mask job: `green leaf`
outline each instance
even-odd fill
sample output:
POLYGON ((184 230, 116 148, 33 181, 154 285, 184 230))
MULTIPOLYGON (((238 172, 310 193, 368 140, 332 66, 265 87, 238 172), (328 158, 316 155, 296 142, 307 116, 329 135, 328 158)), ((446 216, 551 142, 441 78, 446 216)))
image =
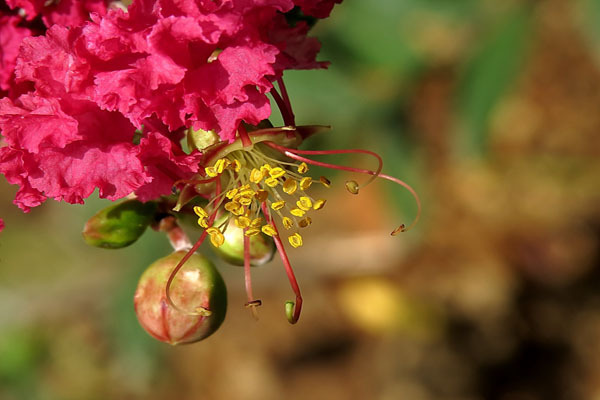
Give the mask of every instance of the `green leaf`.
POLYGON ((528 46, 532 22, 531 14, 528 7, 521 7, 503 18, 481 42, 481 46, 467 64, 462 79, 458 95, 459 116, 461 117, 464 129, 460 144, 464 146, 469 153, 483 153, 487 145, 489 133, 489 120, 495 107, 517 78, 523 64, 528 46))

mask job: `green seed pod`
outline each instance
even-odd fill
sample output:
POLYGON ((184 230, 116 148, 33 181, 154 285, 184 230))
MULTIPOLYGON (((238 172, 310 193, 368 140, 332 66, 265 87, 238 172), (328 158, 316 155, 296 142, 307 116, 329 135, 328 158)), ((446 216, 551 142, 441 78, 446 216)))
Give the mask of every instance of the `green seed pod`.
POLYGON ((159 340, 173 345, 196 342, 207 337, 216 331, 224 320, 227 306, 227 297, 225 284, 221 276, 211 261, 201 255, 196 253, 192 255, 178 272, 170 287, 171 304, 166 298, 166 287, 170 274, 185 255, 187 251, 178 251, 153 263, 141 276, 134 298, 135 311, 141 325, 150 335, 159 340))
MULTIPOLYGON (((244 230, 236 226, 232 218, 228 224, 227 228, 223 234, 225 239, 224 243, 218 247, 212 247, 216 254, 225 261, 233 265, 240 266, 244 266, 244 230)), ((250 248, 250 262, 251 266, 259 266, 268 263, 273 258, 275 251, 275 245, 273 240, 270 236, 260 233, 249 238, 250 248)), ((220 226, 219 221, 213 226, 220 226)))
POLYGON ((144 232, 152 220, 157 208, 157 204, 153 202, 143 203, 137 200, 127 200, 120 203, 104 208, 88 220, 82 233, 84 240, 90 245, 103 248, 114 249, 122 248, 130 245, 136 241, 144 232))

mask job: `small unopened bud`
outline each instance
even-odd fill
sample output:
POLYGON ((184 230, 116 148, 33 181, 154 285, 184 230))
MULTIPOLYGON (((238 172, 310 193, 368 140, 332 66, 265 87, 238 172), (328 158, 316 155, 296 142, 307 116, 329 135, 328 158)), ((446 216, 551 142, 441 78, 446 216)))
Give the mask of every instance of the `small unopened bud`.
POLYGON ((104 208, 88 220, 82 233, 84 240, 90 245, 103 248, 113 249, 122 248, 130 245, 136 241, 144 232, 152 220, 157 208, 156 203, 151 202, 143 203, 137 200, 126 200, 126 201, 104 208))
MULTIPOLYGON (((233 217, 229 222, 224 234, 224 243, 219 247, 213 248, 217 255, 227 262, 234 265, 240 266, 244 266, 244 230, 236 226, 233 217)), ((259 266, 269 262, 273 258, 275 251, 275 246, 273 238, 262 233, 260 229, 256 228, 257 230, 256 234, 249 235, 250 251, 250 264, 253 266, 259 266)), ((221 222, 216 222, 214 226, 219 226, 221 222)))
POLYGON ((176 305, 177 309, 170 304, 166 296, 166 287, 170 274, 185 255, 187 251, 178 251, 153 263, 141 276, 134 298, 135 311, 141 325, 150 335, 159 340, 173 345, 196 342, 209 336, 217 330, 225 318, 227 303, 227 297, 225 284, 221 276, 210 260, 197 253, 192 255, 180 269, 172 282, 169 291, 172 303, 176 305))

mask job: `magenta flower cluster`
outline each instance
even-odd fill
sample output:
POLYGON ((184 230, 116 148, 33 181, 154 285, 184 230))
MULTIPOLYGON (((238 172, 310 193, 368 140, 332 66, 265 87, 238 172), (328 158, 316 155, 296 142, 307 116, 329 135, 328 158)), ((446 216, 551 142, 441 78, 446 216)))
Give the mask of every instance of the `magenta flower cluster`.
POLYGON ((186 128, 215 130, 223 141, 233 141, 242 121, 253 126, 271 115, 267 94, 286 69, 324 68, 326 64, 315 60, 321 44, 307 35, 309 27, 303 20, 290 22, 285 15, 297 6, 306 17, 326 18, 339 0, 136 0, 127 8, 120 3, 100 0, 8 0, 0 8, 0 127, 2 137, 0 152, 0 171, 9 182, 19 186, 14 203, 26 212, 50 198, 71 203, 81 203, 98 188, 100 197, 115 200, 133 193, 143 202, 170 193, 174 182, 191 177, 198 171, 200 153, 185 153, 180 144, 186 128))

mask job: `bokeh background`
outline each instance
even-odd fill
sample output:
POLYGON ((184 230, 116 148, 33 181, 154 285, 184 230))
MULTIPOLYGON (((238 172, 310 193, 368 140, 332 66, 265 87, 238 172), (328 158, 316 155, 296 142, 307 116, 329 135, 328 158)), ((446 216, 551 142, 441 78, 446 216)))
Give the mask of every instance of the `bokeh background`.
MULTIPOLYGON (((416 229, 392 238, 388 232, 415 216, 414 199, 402 188, 385 181, 372 184, 355 197, 343 190, 346 175, 323 172, 335 183, 327 193, 328 203, 305 236, 305 247, 290 252, 306 302, 299 325, 288 325, 282 306, 292 295, 280 261, 253 270, 256 296, 264 300, 257 323, 244 307, 243 270, 217 261, 228 285, 230 306, 224 326, 210 338, 194 345, 173 347, 154 341, 138 326, 131 302, 138 277, 148 264, 170 252, 165 236, 149 230, 140 241, 126 250, 110 251, 87 247, 79 235, 85 221, 108 202, 92 199, 83 207, 50 202, 24 215, 11 204, 15 188, 1 182, 0 212, 7 226, 0 236, 0 400, 157 399, 340 399, 475 400, 600 399, 600 0, 347 0, 313 30, 323 43, 322 58, 333 62, 329 70, 288 73, 285 77, 299 124, 332 124, 333 130, 313 139, 304 147, 322 149, 361 147, 381 152, 385 160, 384 171, 411 183, 423 198, 424 215, 416 229)), ((356 157, 333 158, 348 165, 373 167, 372 160, 356 157)))

